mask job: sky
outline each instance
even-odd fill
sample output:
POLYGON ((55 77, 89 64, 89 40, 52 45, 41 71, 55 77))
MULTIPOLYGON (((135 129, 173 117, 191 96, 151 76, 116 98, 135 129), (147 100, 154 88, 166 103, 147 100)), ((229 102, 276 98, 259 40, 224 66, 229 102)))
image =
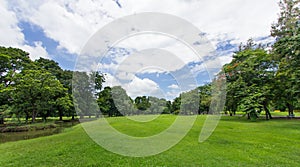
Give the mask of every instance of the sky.
MULTIPOLYGON (((241 42, 245 42, 250 38, 262 43, 271 43, 274 39, 269 36, 272 23, 276 22, 279 10, 276 0, 168 0, 51 0, 30 1, 26 0, 0 0, 0 11, 2 18, 0 22, 0 45, 8 47, 18 47, 30 53, 30 58, 35 60, 41 57, 55 60, 63 69, 76 70, 83 70, 75 65, 84 62, 88 70, 100 70, 106 74, 106 81, 105 86, 112 86, 121 85, 132 98, 142 95, 150 95, 170 99, 178 96, 180 92, 189 90, 211 81, 213 75, 219 71, 221 66, 230 62, 233 53, 241 42), (117 20, 126 16, 137 15, 146 12, 167 14, 182 19, 201 30, 198 33, 209 45, 196 41, 192 45, 202 48, 200 56, 182 40, 180 35, 175 38, 165 33, 141 33, 130 36, 125 34, 123 38, 110 45, 106 53, 100 56, 96 54, 91 57, 84 57, 83 54, 87 46, 91 45, 93 40, 99 31, 117 20), (102 58, 93 59, 98 56, 102 58)), ((171 31, 183 28, 172 26, 167 20, 162 23, 171 31)), ((113 28, 112 36, 119 33, 123 26, 113 28)), ((146 19, 141 21, 148 25, 152 22, 146 19)))

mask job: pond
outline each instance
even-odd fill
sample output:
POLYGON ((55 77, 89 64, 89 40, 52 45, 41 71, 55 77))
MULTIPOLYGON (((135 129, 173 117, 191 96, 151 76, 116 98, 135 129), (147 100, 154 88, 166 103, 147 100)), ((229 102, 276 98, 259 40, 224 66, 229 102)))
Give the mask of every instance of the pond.
POLYGON ((78 124, 78 122, 62 122, 60 123, 56 123, 57 127, 56 128, 52 128, 41 130, 35 130, 20 132, 12 132, 0 133, 0 144, 3 143, 12 141, 25 140, 41 137, 45 136, 49 136, 55 134, 61 133, 65 128, 71 127, 78 124))

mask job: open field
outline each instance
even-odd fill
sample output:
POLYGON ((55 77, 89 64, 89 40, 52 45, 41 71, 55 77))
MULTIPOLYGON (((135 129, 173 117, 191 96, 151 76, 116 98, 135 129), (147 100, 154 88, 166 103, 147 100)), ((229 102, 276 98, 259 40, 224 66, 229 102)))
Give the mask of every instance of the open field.
MULTIPOLYGON (((107 151, 96 144, 85 132, 83 128, 79 125, 66 129, 63 133, 51 136, 44 137, 23 141, 5 143, 0 145, 0 166, 298 166, 300 163, 300 120, 269 120, 271 121, 260 120, 253 122, 246 120, 246 118, 231 117, 223 116, 218 126, 210 138, 203 143, 198 143, 199 134, 206 116, 198 116, 196 122, 185 138, 174 147, 167 151, 154 156, 139 158, 121 156, 107 151)), ((108 121, 117 129, 122 132, 135 136, 145 136, 152 135, 161 131, 172 123, 175 117, 172 115, 163 115, 154 121, 146 123, 133 123, 124 117, 114 118, 108 118, 108 121)))

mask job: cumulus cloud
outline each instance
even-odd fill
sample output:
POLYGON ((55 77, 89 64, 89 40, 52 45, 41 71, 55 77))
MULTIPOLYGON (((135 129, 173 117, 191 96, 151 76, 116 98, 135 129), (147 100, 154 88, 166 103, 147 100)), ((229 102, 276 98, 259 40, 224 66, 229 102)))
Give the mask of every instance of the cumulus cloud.
POLYGON ((2 16, 2 19, 0 19, 0 28, 1 26, 0 32, 1 36, 0 40, 0 44, 6 46, 15 46, 24 42, 24 36, 17 24, 18 24, 18 21, 15 13, 6 9, 7 6, 6 1, 2 1, 4 0, 0 1, 0 12, 2 16))
POLYGON ((127 93, 130 97, 134 98, 138 96, 147 96, 164 97, 164 95, 158 84, 154 81, 148 78, 144 78, 142 79, 133 75, 132 80, 125 82, 123 82, 119 80, 114 76, 108 73, 109 74, 105 74, 105 80, 104 87, 109 86, 111 87, 116 86, 120 86, 125 89, 127 93))
POLYGON ((1 34, 0 41, 0 45, 8 47, 15 47, 20 48, 29 53, 30 58, 33 60, 37 59, 41 57, 45 58, 49 58, 49 56, 45 48, 46 47, 43 47, 41 42, 39 41, 34 42, 34 46, 27 45, 25 39, 24 35, 18 25, 19 20, 18 19, 15 13, 7 9, 7 2, 5 1, 0 1, 0 12, 5 19, 0 19, 0 28, 1 26, 0 33, 1 34))
POLYGON ((191 22, 201 30, 207 33, 209 38, 215 43, 222 39, 223 34, 227 34, 230 38, 235 39, 234 43, 239 43, 251 37, 265 36, 269 34, 270 24, 276 20, 278 9, 276 1, 272 0, 246 0, 242 1, 238 0, 226 0, 222 1, 216 0, 189 1, 179 0, 172 0, 160 1, 146 0, 142 3, 134 0, 121 1, 122 8, 119 8, 114 1, 106 1, 78 0, 74 1, 68 0, 61 0, 39 1, 41 2, 20 0, 10 2, 13 9, 23 19, 38 25, 43 29, 47 36, 59 42, 59 47, 65 48, 71 53, 78 53, 90 36, 103 26, 116 18, 136 13, 145 12, 159 12, 171 14, 181 17, 191 22))
POLYGON ((137 77, 134 77, 132 81, 126 84, 120 86, 124 87, 130 97, 134 98, 138 96, 144 96, 142 95, 150 96, 163 97, 163 94, 160 89, 158 84, 150 79, 148 78, 141 79, 137 77))

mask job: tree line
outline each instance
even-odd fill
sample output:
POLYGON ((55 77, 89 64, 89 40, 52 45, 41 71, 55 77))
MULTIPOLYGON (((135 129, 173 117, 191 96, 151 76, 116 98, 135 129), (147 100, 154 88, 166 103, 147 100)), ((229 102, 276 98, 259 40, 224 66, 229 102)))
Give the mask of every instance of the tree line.
MULTIPOLYGON (((74 119, 78 116, 82 119, 84 116, 93 117, 91 116, 99 117, 100 115, 115 116, 146 114, 179 114, 181 106, 181 95, 172 102, 162 98, 141 96, 132 99, 121 86, 108 87, 102 88, 105 81, 105 74, 98 72, 84 72, 65 70, 61 69, 57 62, 43 58, 33 61, 29 58, 29 54, 21 49, 13 48, 0 47, 0 85, 1 89, 0 96, 0 123, 3 124, 5 117, 13 117, 20 121, 24 118, 26 122, 35 122, 37 117, 41 118, 46 121, 47 117, 58 117, 61 121, 65 116, 74 119)), ((201 107, 205 110, 208 108, 209 100, 206 100, 201 107)), ((200 87, 208 93, 209 86, 200 87)), ((209 93, 205 97, 209 98, 209 93)))

